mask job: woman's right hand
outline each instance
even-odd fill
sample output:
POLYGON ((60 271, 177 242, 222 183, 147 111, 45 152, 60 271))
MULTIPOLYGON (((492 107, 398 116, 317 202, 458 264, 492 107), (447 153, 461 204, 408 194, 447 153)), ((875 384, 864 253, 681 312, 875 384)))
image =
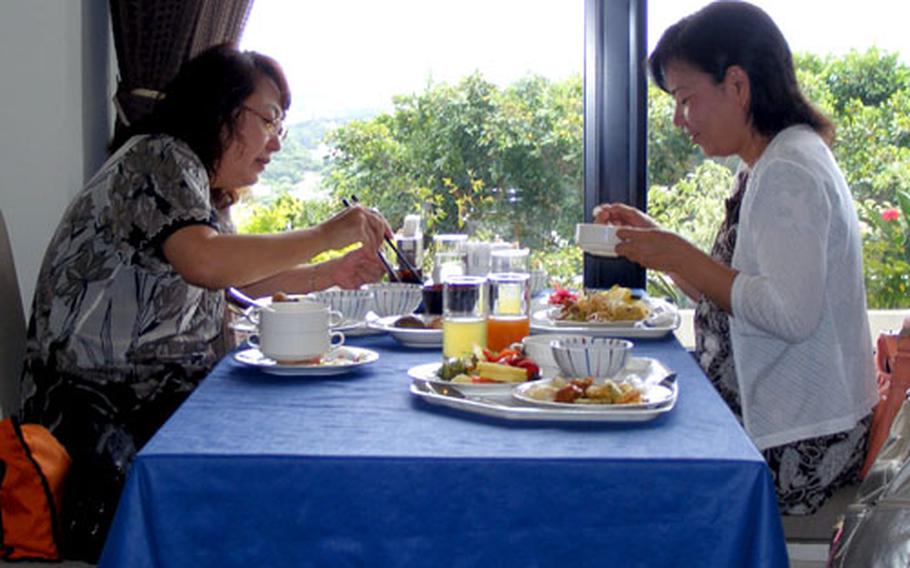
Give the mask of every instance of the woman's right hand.
POLYGON ((373 252, 368 252, 364 247, 350 251, 342 256, 323 262, 325 272, 329 274, 334 284, 344 289, 358 289, 361 285, 379 281, 386 273, 385 267, 379 260, 377 255, 373 252))
POLYGON ((638 228, 658 228, 658 224, 645 214, 639 210, 626 204, 620 203, 605 203, 594 207, 592 212, 596 223, 635 227, 638 228))
POLYGON ((360 205, 353 205, 341 211, 328 220, 321 224, 320 229, 331 245, 325 248, 341 248, 357 242, 362 243, 363 247, 373 253, 383 245, 385 236, 392 237, 393 233, 388 223, 381 214, 374 210, 365 208, 360 205))

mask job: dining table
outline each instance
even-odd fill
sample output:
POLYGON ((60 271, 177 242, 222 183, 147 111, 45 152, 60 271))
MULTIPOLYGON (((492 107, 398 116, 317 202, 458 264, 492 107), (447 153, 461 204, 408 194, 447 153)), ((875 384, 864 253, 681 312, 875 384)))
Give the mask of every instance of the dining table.
POLYGON ((99 566, 687 566, 785 567, 789 563, 771 474, 763 458, 688 351, 672 335, 634 340, 633 355, 653 358, 677 373, 678 397, 672 410, 645 421, 577 422, 514 420, 430 404, 409 392, 409 368, 442 359, 439 347, 418 349, 400 344, 386 333, 348 337, 346 344, 379 354, 373 362, 336 376, 276 375, 227 355, 134 458, 99 566))

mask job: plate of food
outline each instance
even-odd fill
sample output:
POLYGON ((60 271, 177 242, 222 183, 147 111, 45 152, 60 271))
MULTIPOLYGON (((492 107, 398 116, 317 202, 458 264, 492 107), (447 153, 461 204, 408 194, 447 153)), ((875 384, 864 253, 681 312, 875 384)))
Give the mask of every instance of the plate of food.
POLYGON ((287 376, 330 376, 346 374, 355 369, 374 362, 379 359, 379 354, 375 351, 369 349, 346 346, 336 348, 322 356, 319 361, 287 363, 279 362, 264 355, 256 348, 250 348, 238 351, 234 355, 234 359, 244 365, 257 368, 268 374, 287 376))
POLYGON ((442 324, 442 316, 428 316, 421 314, 408 314, 404 315, 397 315, 368 320, 367 324, 369 328, 376 330, 390 333, 396 341, 408 347, 425 348, 441 348, 443 339, 442 324))
POLYGON ((457 389, 418 381, 414 381, 409 388, 412 395, 430 404, 449 408, 468 413, 512 421, 579 422, 620 422, 629 423, 649 421, 669 412, 674 408, 675 398, 670 403, 652 408, 638 409, 618 408, 609 412, 604 412, 585 405, 565 405, 565 407, 546 407, 538 405, 526 404, 511 396, 469 396, 462 393, 457 389))
POLYGON ((594 411, 609 412, 617 410, 638 410, 655 408, 668 404, 674 400, 676 395, 675 383, 665 384, 652 384, 637 380, 614 380, 594 381, 590 377, 584 378, 566 379, 558 377, 520 385, 513 389, 512 396, 522 402, 552 408, 585 408, 594 411))
POLYGON ((505 349, 496 353, 485 349, 478 349, 474 356, 440 362, 429 363, 409 368, 408 375, 414 380, 430 384, 441 388, 454 389, 465 395, 508 396, 516 385, 540 379, 540 367, 530 358, 517 349, 505 349))
POLYGON ((649 337, 660 337, 680 327, 680 318, 677 308, 665 300, 638 296, 628 288, 615 286, 607 290, 589 290, 573 293, 560 289, 551 295, 548 307, 535 311, 531 319, 531 329, 536 332, 577 333, 596 336, 649 337))

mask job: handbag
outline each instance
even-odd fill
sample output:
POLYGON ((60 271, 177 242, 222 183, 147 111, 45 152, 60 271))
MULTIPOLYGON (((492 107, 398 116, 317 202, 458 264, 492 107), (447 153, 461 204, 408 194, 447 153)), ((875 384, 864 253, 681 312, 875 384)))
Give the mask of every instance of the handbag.
POLYGON ((60 560, 62 547, 61 527, 59 514, 65 478, 71 462, 69 454, 56 438, 43 426, 35 424, 20 424, 16 417, 0 420, 0 514, 0 558, 7 560, 35 559, 60 560))
POLYGON ((866 457, 860 475, 864 479, 874 463, 880 449, 888 437, 894 418, 906 397, 910 384, 910 329, 906 328, 896 333, 883 333, 878 336, 875 363, 880 402, 874 408, 866 457))
POLYGON ((906 566, 907 539, 905 528, 910 520, 910 401, 903 400, 891 426, 888 438, 879 451, 871 468, 859 488, 855 502, 848 506, 832 539, 829 551, 828 568, 848 568, 852 566, 906 566))

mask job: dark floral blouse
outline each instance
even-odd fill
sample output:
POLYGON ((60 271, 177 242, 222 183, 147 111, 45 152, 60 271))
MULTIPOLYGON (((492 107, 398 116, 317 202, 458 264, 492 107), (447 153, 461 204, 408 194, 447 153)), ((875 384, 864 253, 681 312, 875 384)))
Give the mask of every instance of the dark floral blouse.
POLYGON ((165 259, 160 246, 171 233, 190 224, 206 224, 221 232, 234 232, 228 217, 221 217, 211 203, 208 175, 202 163, 187 145, 167 135, 133 137, 111 158, 74 199, 51 240, 40 271, 32 309, 21 388, 21 419, 46 425, 65 446, 73 458, 63 510, 65 542, 80 544, 82 551, 68 550, 67 557, 93 560, 100 549, 133 456, 186 397, 223 354, 224 296, 222 290, 211 290, 188 284, 165 259))
POLYGON ((223 227, 210 201, 207 171, 194 153, 184 144, 168 136, 147 136, 131 139, 84 188, 66 212, 46 252, 37 285, 29 330, 26 371, 22 385, 24 405, 36 404, 42 378, 30 372, 49 364, 88 383, 127 382, 139 400, 151 394, 157 386, 147 382, 169 364, 179 364, 189 378, 209 370, 222 353, 223 292, 196 287, 186 282, 163 257, 160 244, 174 231, 190 224, 208 224, 223 232, 233 227, 223 227))

